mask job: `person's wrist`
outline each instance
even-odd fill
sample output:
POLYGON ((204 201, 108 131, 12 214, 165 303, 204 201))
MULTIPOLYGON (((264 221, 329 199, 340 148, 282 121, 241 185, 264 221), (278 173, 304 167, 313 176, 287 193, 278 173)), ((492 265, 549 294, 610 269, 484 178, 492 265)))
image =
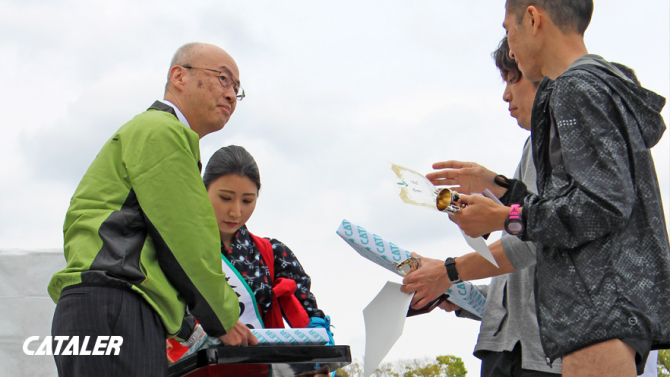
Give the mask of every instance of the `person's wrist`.
POLYGON ((494 185, 488 189, 498 198, 501 198, 506 193, 508 189, 495 185, 494 185))
POLYGON ((481 175, 484 184, 484 188, 490 191, 498 198, 505 194, 506 189, 501 187, 496 184, 496 180, 497 174, 487 169, 484 169, 485 173, 481 175))
POLYGON ((445 268, 443 272, 438 279, 439 279, 439 283, 442 288, 441 290, 444 292, 451 288, 452 284, 448 276, 445 268))
POLYGON ((498 198, 502 197, 507 191, 509 187, 509 179, 503 175, 499 175, 493 172, 489 171, 489 173, 487 176, 487 180, 488 184, 487 185, 488 189, 498 198))
POLYGON ((498 228, 495 230, 504 230, 505 228, 505 222, 507 219, 510 212, 511 206, 500 206, 500 208, 496 209, 497 213, 496 218, 500 221, 496 221, 498 222, 498 228))
POLYGON ((445 291, 449 289, 451 285, 445 266, 443 261, 439 259, 430 259, 431 268, 433 271, 437 271, 437 274, 433 275, 437 285, 439 289, 445 291))

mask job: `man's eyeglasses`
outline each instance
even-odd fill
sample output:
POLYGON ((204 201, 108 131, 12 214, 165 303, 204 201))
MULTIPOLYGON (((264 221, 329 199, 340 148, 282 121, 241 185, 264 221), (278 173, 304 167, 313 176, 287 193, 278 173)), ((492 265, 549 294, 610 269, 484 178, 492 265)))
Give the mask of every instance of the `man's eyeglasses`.
POLYGON ((224 88, 228 88, 233 84, 233 89, 236 94, 237 101, 241 101, 245 98, 245 94, 244 90, 241 86, 234 82, 222 71, 208 68, 200 67, 196 67, 188 65, 182 65, 182 67, 189 69, 200 69, 218 73, 217 74, 220 82, 224 88))

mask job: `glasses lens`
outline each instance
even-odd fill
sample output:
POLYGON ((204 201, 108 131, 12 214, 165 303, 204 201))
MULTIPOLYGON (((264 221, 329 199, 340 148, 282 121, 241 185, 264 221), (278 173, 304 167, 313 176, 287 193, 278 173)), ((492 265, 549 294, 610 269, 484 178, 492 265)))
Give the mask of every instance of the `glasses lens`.
POLYGON ((242 101, 245 97, 246 96, 245 93, 244 89, 242 87, 238 87, 236 93, 237 94, 236 96, 238 101, 242 101))
MULTIPOLYGON (((223 74, 220 74, 219 76, 220 81, 222 85, 226 88, 228 88, 229 87, 231 82, 228 77, 223 74)), ((220 73, 220 71, 216 71, 218 72, 220 73)))

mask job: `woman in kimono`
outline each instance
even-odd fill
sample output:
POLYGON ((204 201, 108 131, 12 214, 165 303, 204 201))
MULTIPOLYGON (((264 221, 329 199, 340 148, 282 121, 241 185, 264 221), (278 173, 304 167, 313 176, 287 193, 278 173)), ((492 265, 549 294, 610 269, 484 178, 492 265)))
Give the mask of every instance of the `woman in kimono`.
MULTIPOLYGON (((305 328, 309 327, 326 328, 329 336, 329 344, 334 344, 330 330, 330 319, 317 306, 316 299, 310 291, 311 279, 305 272, 295 255, 286 245, 275 239, 258 237, 249 232, 245 224, 254 212, 261 185, 258 166, 252 156, 243 147, 232 145, 220 149, 213 154, 206 167, 203 180, 214 210, 221 238, 222 267, 230 285, 239 296, 240 308, 240 317, 237 326, 246 326, 250 328, 284 328, 284 320, 293 328, 305 328)), ((168 353, 172 360, 176 360, 185 354, 189 354, 199 348, 195 343, 186 347, 180 347, 178 342, 171 340, 172 349, 168 353)))

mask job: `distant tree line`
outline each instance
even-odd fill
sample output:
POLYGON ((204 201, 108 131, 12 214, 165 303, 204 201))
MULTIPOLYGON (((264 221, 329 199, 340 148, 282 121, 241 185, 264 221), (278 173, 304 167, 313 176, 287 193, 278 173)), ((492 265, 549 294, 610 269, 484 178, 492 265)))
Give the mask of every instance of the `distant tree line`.
MULTIPOLYGON (((394 362, 382 363, 373 374, 372 377, 466 377, 467 371, 461 358, 449 355, 438 356, 434 359, 429 358, 408 360, 399 360, 394 362)), ((355 362, 347 366, 336 371, 336 376, 343 377, 363 377, 363 365, 356 360, 355 362)))
MULTIPOLYGON (((467 372, 461 358, 449 355, 438 356, 434 359, 427 358, 423 359, 403 360, 399 360, 394 362, 382 363, 371 376, 374 377, 466 377, 467 372)), ((659 350, 657 366, 658 372, 658 377, 670 377, 670 350, 659 350)), ((336 371, 336 376, 343 377, 363 377, 363 365, 356 360, 355 362, 347 366, 336 371)))

